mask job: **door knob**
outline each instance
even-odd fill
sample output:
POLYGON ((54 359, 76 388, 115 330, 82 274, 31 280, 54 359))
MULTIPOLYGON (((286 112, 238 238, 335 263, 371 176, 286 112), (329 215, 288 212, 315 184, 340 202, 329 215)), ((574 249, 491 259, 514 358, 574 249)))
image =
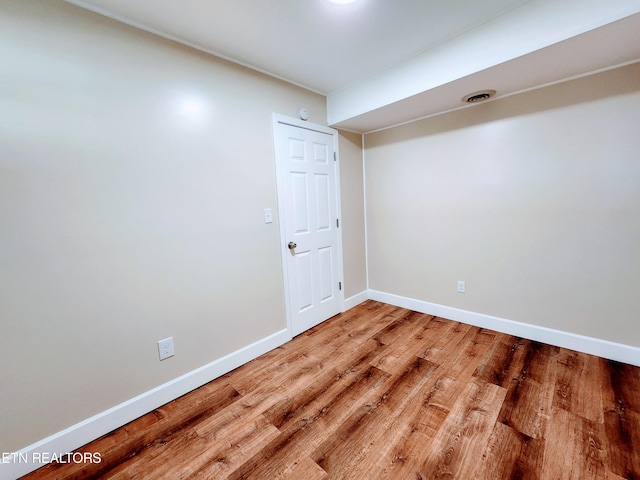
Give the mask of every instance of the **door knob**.
POLYGON ((297 246, 297 244, 293 242, 289 242, 288 244, 288 248, 291 250, 295 249, 297 246))

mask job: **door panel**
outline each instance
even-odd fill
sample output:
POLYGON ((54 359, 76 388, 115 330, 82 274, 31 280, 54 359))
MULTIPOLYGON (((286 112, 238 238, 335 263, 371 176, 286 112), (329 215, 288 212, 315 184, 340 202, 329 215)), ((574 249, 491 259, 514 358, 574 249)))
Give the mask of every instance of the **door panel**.
POLYGON ((333 285, 334 281, 333 260, 333 254, 331 246, 327 247, 321 248, 318 251, 319 265, 320 273, 319 271, 320 285, 320 297, 321 303, 331 299, 334 292, 333 285))
POLYGON ((316 194, 317 220, 317 230, 330 230, 331 226, 331 208, 330 199, 329 176, 325 174, 315 174, 315 190, 316 194))
POLYGON ((340 312, 342 308, 343 298, 340 288, 341 255, 338 225, 338 177, 333 134, 277 123, 276 136, 276 148, 281 219, 284 245, 295 244, 295 248, 283 248, 288 309, 291 325, 292 334, 296 335, 340 312))
POLYGON ((295 234, 304 234, 309 233, 309 221, 308 182, 306 174, 303 172, 290 172, 290 178, 292 186, 291 196, 297 200, 290 207, 293 211, 293 229, 295 234))
POLYGON ((295 286, 296 306, 296 311, 301 312, 313 306, 313 281, 312 277, 313 273, 312 261, 310 251, 297 253, 294 260, 296 267, 297 281, 295 286))
POLYGON ((329 150, 327 145, 323 144, 313 143, 314 155, 313 157, 316 162, 328 165, 329 161, 329 150))

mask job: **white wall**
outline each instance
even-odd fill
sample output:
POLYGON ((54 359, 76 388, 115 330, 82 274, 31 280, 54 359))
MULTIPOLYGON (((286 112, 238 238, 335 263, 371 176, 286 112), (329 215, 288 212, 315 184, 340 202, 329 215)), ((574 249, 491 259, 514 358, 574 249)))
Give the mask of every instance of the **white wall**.
POLYGON ((0 282, 0 379, 0 452, 15 451, 286 327, 277 218, 269 226, 263 223, 263 208, 270 207, 277 213, 271 112, 294 116, 301 105, 310 109, 310 121, 326 125, 325 98, 54 0, 4 0, 0 5, 0 282), (169 336, 175 339, 176 357, 158 361, 156 341, 169 336))
POLYGON ((348 299, 363 292, 367 289, 366 276, 366 261, 364 215, 364 194, 362 148, 362 135, 349 132, 340 132, 339 137, 342 225, 342 234, 345 294, 345 298, 348 299))
POLYGON ((369 281, 370 289, 451 307, 640 347, 640 294, 640 134, 640 63, 635 65, 495 101, 365 136, 369 281), (467 280, 467 294, 456 293, 456 280, 467 280))

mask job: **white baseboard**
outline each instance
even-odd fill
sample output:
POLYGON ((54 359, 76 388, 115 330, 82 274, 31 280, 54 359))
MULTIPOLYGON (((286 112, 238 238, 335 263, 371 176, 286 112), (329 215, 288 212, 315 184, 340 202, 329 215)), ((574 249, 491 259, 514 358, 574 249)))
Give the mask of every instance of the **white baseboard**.
MULTIPOLYGON (((289 332, 284 329, 162 385, 31 445, 15 453, 15 461, 8 461, 0 456, 0 479, 16 479, 44 465, 32 462, 35 453, 63 453, 70 452, 111 431, 185 394, 283 344, 291 339, 289 332)), ((368 299, 374 300, 471 325, 578 351, 629 364, 640 366, 640 348, 576 334, 519 322, 374 290, 366 290, 345 300, 345 310, 349 309, 368 299)))
POLYGON ((368 292, 369 291, 365 290, 344 300, 345 311, 350 309, 365 301, 369 299, 368 292))
POLYGON ((212 362, 109 409, 33 444, 9 456, 0 457, 0 479, 15 479, 45 465, 38 461, 45 454, 60 454, 70 452, 183 395, 283 344, 291 339, 290 333, 284 329, 212 362))
POLYGON ((419 312, 429 314, 475 326, 492 330, 560 347, 566 348, 633 365, 640 366, 640 348, 632 346, 577 334, 519 322, 419 300, 369 289, 368 294, 370 299, 413 310, 419 312))

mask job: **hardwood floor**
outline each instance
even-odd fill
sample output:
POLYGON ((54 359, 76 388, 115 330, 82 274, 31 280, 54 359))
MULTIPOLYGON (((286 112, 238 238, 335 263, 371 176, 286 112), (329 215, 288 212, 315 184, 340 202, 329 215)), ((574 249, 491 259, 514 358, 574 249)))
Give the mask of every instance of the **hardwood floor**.
POLYGON ((85 446, 81 452, 100 452, 103 461, 98 464, 51 464, 23 478, 28 479, 183 479, 378 479, 401 480, 450 479, 549 479, 604 480, 640 479, 640 368, 498 333, 372 301, 368 301, 303 334, 283 346, 85 446))

